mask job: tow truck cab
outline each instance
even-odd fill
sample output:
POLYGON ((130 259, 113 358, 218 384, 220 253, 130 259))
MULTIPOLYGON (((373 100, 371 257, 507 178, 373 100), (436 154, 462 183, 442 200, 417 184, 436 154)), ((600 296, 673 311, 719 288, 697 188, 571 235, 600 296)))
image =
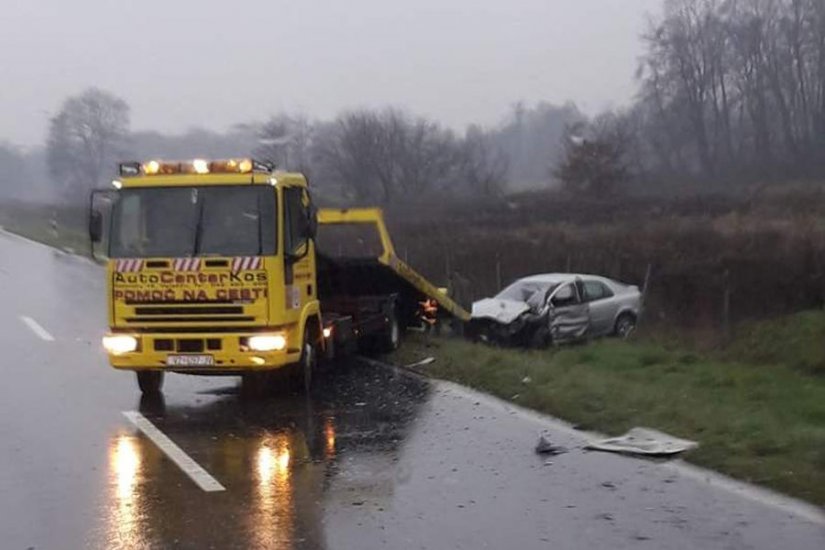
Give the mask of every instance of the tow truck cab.
MULTIPOLYGON (((114 193, 109 192, 107 283, 109 331, 102 341, 114 368, 138 371, 142 390, 157 391, 162 371, 169 370, 189 373, 232 374, 271 370, 305 360, 311 365, 319 349, 323 347, 314 244, 315 214, 306 180, 302 174, 273 172, 270 166, 247 158, 219 161, 121 163, 119 179, 113 182, 114 193)), ((93 242, 102 240, 104 217, 97 206, 101 200, 93 195, 90 232, 93 242)))
POLYGON ((396 256, 380 210, 372 208, 316 210, 304 175, 274 171, 270 165, 250 159, 204 160, 155 162, 122 164, 112 189, 92 194, 89 223, 93 254, 96 246, 106 252, 109 330, 102 341, 114 369, 135 370, 143 393, 159 392, 165 372, 212 375, 243 375, 245 382, 290 365, 308 389, 318 357, 332 359, 367 345, 389 351, 398 346, 404 328, 420 322, 420 304, 427 304, 430 313, 467 322, 469 313, 396 256), (319 222, 331 236, 340 228, 368 229, 376 238, 378 247, 362 258, 341 258, 332 253, 362 240, 346 236, 319 253, 315 248, 319 222))

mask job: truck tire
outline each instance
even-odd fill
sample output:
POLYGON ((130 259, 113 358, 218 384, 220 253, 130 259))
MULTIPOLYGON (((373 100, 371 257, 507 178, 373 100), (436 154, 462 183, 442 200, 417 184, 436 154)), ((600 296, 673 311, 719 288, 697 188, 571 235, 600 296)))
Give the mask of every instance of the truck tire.
POLYGON ((143 395, 156 395, 160 393, 163 384, 164 376, 164 372, 160 371, 137 371, 136 374, 139 387, 143 395))
POLYGON ((304 334, 304 339, 301 356, 298 366, 300 382, 304 392, 308 394, 311 390, 312 380, 317 369, 318 357, 318 342, 315 333, 310 324, 312 320, 307 322, 304 334))
POLYGON ((401 327, 396 308, 392 308, 387 315, 387 329, 380 337, 380 342, 381 350, 386 353, 389 353, 398 349, 400 345, 401 337, 401 327))

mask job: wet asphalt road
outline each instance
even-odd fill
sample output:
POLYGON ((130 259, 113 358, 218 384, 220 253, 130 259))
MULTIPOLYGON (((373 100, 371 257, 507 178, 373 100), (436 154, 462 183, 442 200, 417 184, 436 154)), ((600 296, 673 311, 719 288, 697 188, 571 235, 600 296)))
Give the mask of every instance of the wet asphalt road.
POLYGON ((580 435, 450 384, 431 383, 389 368, 353 363, 319 377, 311 399, 294 394, 256 401, 241 398, 233 378, 167 377, 164 400, 141 402, 132 374, 109 370, 98 344, 106 318, 102 271, 85 261, 0 233, 0 363, 0 548, 148 548, 469 548, 762 548, 825 549, 825 523, 815 510, 806 513, 716 486, 680 467, 582 450, 580 435), (205 493, 160 449, 123 416, 123 411, 140 411, 226 489, 205 493), (571 451, 547 461, 532 451, 541 430, 571 451), (47 332, 38 331, 20 317, 30 318, 47 332))

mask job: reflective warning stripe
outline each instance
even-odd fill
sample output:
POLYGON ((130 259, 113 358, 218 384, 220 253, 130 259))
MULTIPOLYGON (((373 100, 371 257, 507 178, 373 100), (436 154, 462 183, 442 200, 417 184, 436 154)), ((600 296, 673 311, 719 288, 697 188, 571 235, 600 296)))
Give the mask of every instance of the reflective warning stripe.
POLYGON ((262 268, 263 264, 263 258, 259 257, 237 257, 232 259, 232 272, 235 273, 248 270, 258 270, 262 268))
POLYGON ((196 271, 200 269, 201 265, 201 258, 176 258, 173 262, 173 268, 177 271, 196 271))
POLYGON ((118 259, 115 263, 115 270, 118 272, 137 272, 141 270, 143 266, 143 259, 118 259))

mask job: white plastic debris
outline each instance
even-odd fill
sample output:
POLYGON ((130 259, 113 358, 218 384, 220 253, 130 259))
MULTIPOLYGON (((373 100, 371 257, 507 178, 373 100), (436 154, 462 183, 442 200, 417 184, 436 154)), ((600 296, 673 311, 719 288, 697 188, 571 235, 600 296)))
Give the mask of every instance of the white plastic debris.
POLYGON ((656 430, 640 427, 635 427, 622 436, 589 443, 585 448, 590 449, 636 455, 663 456, 674 455, 698 447, 698 442, 677 438, 656 430))
POLYGON ((427 357, 419 361, 407 365, 406 364, 404 368, 413 369, 431 364, 436 361, 434 357, 427 357))

